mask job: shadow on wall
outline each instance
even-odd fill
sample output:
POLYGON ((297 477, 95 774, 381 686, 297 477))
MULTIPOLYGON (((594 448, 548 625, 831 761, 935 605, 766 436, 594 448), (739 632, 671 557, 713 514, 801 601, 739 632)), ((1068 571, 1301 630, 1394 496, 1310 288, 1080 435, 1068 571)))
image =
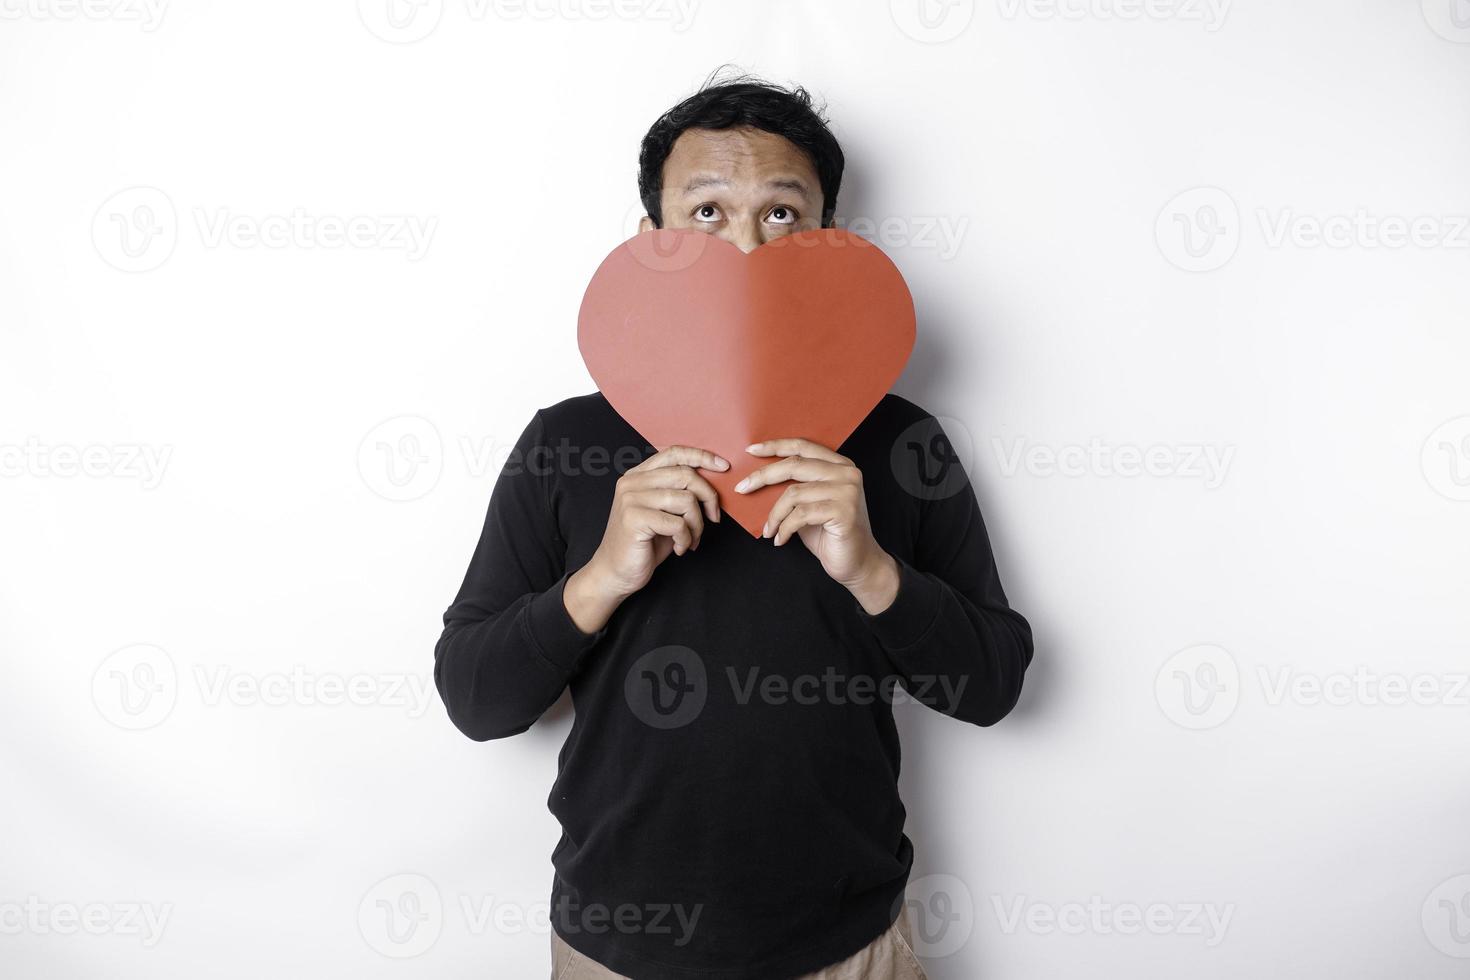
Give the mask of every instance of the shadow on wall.
MULTIPOLYGON (((955 874, 970 885, 973 898, 979 903, 985 885, 961 857, 984 850, 987 842, 972 835, 960 838, 948 827, 984 828, 987 814, 975 809, 973 797, 961 799, 954 788, 983 782, 990 731, 970 726, 913 703, 897 705, 894 713, 902 744, 900 791, 907 813, 905 829, 915 848, 915 864, 911 882, 927 873, 955 874), (963 726, 963 755, 955 755, 955 740, 940 738, 946 726, 963 726), (964 822, 943 819, 949 809, 965 806, 964 822)), ((918 339, 912 356, 895 390, 937 416, 945 413, 932 400, 937 391, 983 388, 992 375, 1006 370, 1006 365, 986 355, 962 364, 946 354, 944 339, 964 331, 975 333, 982 351, 985 345, 984 326, 995 321, 959 280, 943 280, 941 287, 953 302, 924 302, 912 265, 933 252, 885 248, 909 281, 919 313, 918 339), (962 310, 964 323, 935 322, 935 310, 962 310)), ((1035 652, 1018 705, 999 725, 1006 728, 1031 727, 1041 719, 1055 654, 1037 614, 1039 592, 1026 572, 1026 550, 1014 524, 989 492, 994 474, 981 465, 978 451, 970 476, 1010 605, 1026 616, 1032 628, 1035 652)), ((983 971, 985 954, 973 937, 956 955, 924 963, 930 980, 969 980, 983 971)), ((872 215, 877 213, 867 202, 862 171, 850 169, 844 180, 842 213, 872 215)), ((974 419, 972 433, 978 441, 987 427, 984 419, 974 419)), ((921 900, 916 890, 910 889, 909 903, 921 900)))

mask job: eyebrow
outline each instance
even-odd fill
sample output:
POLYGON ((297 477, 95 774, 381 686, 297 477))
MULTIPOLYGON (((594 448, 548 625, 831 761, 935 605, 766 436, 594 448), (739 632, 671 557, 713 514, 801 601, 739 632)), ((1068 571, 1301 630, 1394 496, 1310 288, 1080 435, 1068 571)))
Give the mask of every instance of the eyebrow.
MULTIPOLYGON (((728 187, 730 182, 726 179, 716 175, 705 174, 692 176, 683 189, 686 194, 708 187, 728 187)), ((789 190, 805 195, 809 194, 808 188, 805 182, 794 177, 785 177, 769 179, 765 184, 766 187, 779 190, 789 190)))
POLYGON ((794 177, 788 177, 786 178, 777 178, 767 181, 766 186, 775 189, 794 191, 803 195, 808 195, 808 189, 806 183, 794 177))
POLYGON ((685 186, 684 190, 686 193, 701 189, 705 187, 714 186, 728 186, 729 181, 721 177, 710 175, 694 175, 685 186))

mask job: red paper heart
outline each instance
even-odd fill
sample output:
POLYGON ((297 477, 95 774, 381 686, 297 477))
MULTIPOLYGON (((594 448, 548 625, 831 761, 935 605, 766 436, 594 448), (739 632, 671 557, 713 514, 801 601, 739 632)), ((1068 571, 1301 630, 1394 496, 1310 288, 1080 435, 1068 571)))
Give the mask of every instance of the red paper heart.
POLYGON ((589 372, 614 409, 653 446, 688 445, 713 451, 732 463, 727 472, 701 471, 719 493, 722 509, 757 537, 784 484, 738 495, 733 488, 742 477, 774 459, 751 456, 744 448, 753 442, 799 436, 836 450, 888 391, 902 371, 914 344, 915 318, 911 295, 898 269, 876 245, 847 231, 825 229, 781 237, 748 253, 707 233, 687 230, 648 231, 620 245, 602 263, 586 290, 579 316, 578 343, 589 372))

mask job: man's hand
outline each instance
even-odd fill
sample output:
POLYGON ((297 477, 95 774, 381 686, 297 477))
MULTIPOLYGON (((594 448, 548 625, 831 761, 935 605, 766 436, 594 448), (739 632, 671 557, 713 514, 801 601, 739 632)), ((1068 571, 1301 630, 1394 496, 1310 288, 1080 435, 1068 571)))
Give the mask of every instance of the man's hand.
POLYGON ((564 592, 564 603, 572 620, 584 633, 593 634, 602 628, 622 601, 646 585, 656 567, 672 553, 682 555, 698 546, 708 516, 709 521, 720 522, 717 492, 696 470, 701 468, 724 472, 730 463, 709 451, 675 445, 660 451, 624 473, 617 482, 604 536, 592 559, 568 579, 564 592))
POLYGON ((753 456, 781 458, 754 471, 736 486, 737 492, 746 493, 787 480, 794 481, 777 500, 768 517, 761 537, 774 537, 775 546, 783 545, 797 535, 807 549, 818 558, 827 574, 850 591, 867 613, 875 615, 888 607, 897 595, 899 578, 897 562, 879 546, 871 531, 860 470, 849 459, 810 440, 792 438, 766 441, 746 447, 753 456))

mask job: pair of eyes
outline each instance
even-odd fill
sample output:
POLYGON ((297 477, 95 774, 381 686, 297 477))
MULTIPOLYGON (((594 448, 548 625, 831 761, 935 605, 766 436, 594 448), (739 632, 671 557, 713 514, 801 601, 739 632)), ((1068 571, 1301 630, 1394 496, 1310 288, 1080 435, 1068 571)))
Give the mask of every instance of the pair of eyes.
MULTIPOLYGON (((767 213, 764 220, 773 224, 795 224, 799 217, 796 211, 788 206, 778 205, 771 208, 767 213)), ((719 207, 711 203, 705 203, 695 209, 693 216, 696 221, 708 223, 712 223, 721 220, 722 214, 719 207)))

